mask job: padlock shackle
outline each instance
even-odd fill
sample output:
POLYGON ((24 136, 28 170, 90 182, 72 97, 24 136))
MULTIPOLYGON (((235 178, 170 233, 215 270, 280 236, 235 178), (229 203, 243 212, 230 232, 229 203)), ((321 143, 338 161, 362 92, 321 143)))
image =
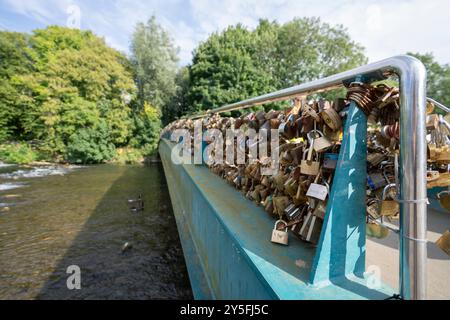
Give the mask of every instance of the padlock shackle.
POLYGON ((285 221, 281 219, 280 219, 276 221, 274 225, 274 230, 277 230, 277 227, 279 223, 283 223, 285 226, 285 230, 287 233, 288 227, 288 223, 285 221))

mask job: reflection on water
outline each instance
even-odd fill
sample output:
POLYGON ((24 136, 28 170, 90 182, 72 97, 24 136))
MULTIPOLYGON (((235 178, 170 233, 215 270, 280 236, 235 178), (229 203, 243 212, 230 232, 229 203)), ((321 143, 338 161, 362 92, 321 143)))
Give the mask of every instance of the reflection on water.
POLYGON ((6 166, 0 167, 0 201, 4 210, 0 209, 0 299, 190 299, 192 295, 162 167, 157 163, 148 167, 104 165, 81 168, 56 168, 56 173, 51 172, 52 168, 21 168, 6 166), (78 265, 81 270, 81 290, 68 290, 66 284, 67 277, 66 268, 71 265, 78 265), (127 199, 135 198, 141 193, 145 203, 145 211, 132 214, 127 206, 127 199), (125 242, 129 242, 133 248, 122 253, 121 249, 125 242), (4 186, 16 186, 15 190, 4 186))

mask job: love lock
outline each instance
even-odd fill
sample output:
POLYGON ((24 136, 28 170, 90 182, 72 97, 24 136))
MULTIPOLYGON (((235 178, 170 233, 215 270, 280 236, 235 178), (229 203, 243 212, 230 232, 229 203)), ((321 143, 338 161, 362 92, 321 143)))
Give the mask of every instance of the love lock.
POLYGON ((301 211, 299 207, 298 207, 294 204, 290 204, 289 206, 285 208, 284 212, 289 221, 292 221, 298 219, 301 213, 301 211))
POLYGON ((317 244, 318 240, 319 240, 323 222, 322 221, 319 217, 315 216, 311 210, 310 210, 307 215, 299 232, 299 236, 300 235, 302 239, 313 244, 317 244))
POLYGON ((332 108, 328 108, 323 110, 320 114, 326 125, 332 129, 334 131, 338 130, 342 126, 342 122, 340 117, 338 113, 332 108))
POLYGON ((284 245, 288 245, 288 231, 287 224, 285 221, 281 220, 277 220, 274 225, 274 228, 272 232, 271 242, 280 244, 284 245), (279 223, 283 223, 285 225, 285 229, 284 231, 280 230, 277 229, 279 223))
POLYGON ((328 194, 329 190, 328 184, 324 182, 324 185, 316 183, 318 182, 318 180, 319 176, 317 176, 314 182, 310 184, 309 188, 306 194, 307 197, 311 197, 320 200, 324 201, 326 198, 328 194))
POLYGON ((324 135, 321 131, 317 130, 312 130, 307 134, 308 140, 313 147, 314 151, 319 152, 321 152, 327 149, 333 145, 333 143, 327 138, 324 135))
POLYGON ((320 167, 320 162, 318 161, 313 161, 312 158, 312 152, 313 150, 311 146, 309 149, 305 149, 303 156, 303 160, 301 160, 300 168, 302 174, 315 176, 318 175, 320 167))
POLYGON ((399 213, 399 204, 397 201, 393 200, 386 200, 387 196, 387 192, 389 189, 396 188, 396 184, 388 184, 383 190, 382 195, 382 199, 379 214, 381 216, 396 217, 399 213))
POLYGON ((436 245, 448 255, 450 256, 450 231, 447 230, 436 242, 436 245))
POLYGON ((367 236, 379 239, 383 239, 387 237, 389 234, 389 229, 385 227, 378 224, 369 222, 369 223, 366 224, 366 232, 367 236))
POLYGON ((442 191, 437 194, 437 197, 441 206, 441 207, 450 212, 450 191, 446 190, 444 191, 442 191))

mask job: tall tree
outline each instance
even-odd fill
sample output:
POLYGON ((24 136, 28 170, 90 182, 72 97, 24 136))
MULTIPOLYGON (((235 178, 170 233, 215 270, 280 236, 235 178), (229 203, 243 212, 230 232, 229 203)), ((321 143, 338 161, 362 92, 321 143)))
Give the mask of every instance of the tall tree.
POLYGON ((326 23, 322 23, 319 18, 297 18, 282 26, 279 31, 276 46, 277 48, 275 56, 276 70, 277 78, 281 87, 286 87, 327 76, 359 66, 366 63, 367 59, 364 55, 364 48, 352 40, 342 25, 332 26, 326 23))
POLYGON ((93 132, 101 127, 103 133, 106 129, 108 134, 100 136, 109 139, 104 143, 119 146, 127 143, 131 134, 131 111, 126 98, 134 94, 135 88, 131 74, 124 63, 126 61, 123 55, 106 45, 103 39, 99 38, 89 31, 83 31, 55 26, 35 31, 29 38, 27 51, 33 61, 33 71, 16 77, 15 83, 20 93, 17 101, 25 108, 20 120, 23 128, 22 136, 29 140, 34 139, 40 141, 40 148, 54 156, 67 154, 68 148, 79 156, 82 152, 75 152, 77 145, 69 145, 81 140, 72 139, 72 135, 80 134, 79 129, 85 129, 93 132))
POLYGON ((175 80, 176 85, 176 89, 175 93, 172 97, 168 104, 164 106, 162 114, 162 121, 164 125, 165 125, 187 113, 193 111, 188 102, 187 97, 190 85, 189 71, 187 67, 182 67, 177 73, 175 80))
POLYGON ((444 104, 445 105, 450 107, 450 64, 439 64, 435 59, 432 53, 421 54, 417 53, 407 53, 410 55, 414 56, 423 62, 427 70, 427 95, 444 104))
POLYGON ((192 64, 189 68, 191 86, 188 94, 191 107, 195 110, 203 110, 213 108, 228 103, 247 98, 254 95, 272 90, 274 87, 266 68, 263 68, 255 57, 260 54, 258 50, 259 38, 252 32, 239 24, 237 26, 229 27, 223 32, 213 34, 195 50, 192 64))
POLYGON ((175 92, 176 88, 175 79, 178 61, 177 51, 169 34, 157 23, 156 19, 153 15, 146 23, 138 23, 133 34, 131 44, 131 61, 134 67, 136 81, 138 89, 138 107, 142 109, 146 102, 161 109, 168 103, 175 92))
POLYGON ((188 105, 195 110, 204 110, 257 95, 266 93, 275 89, 279 89, 326 76, 364 64, 367 60, 363 53, 364 49, 359 45, 351 40, 345 29, 341 26, 331 26, 322 22, 317 18, 303 18, 294 20, 283 25, 262 19, 256 29, 251 31, 241 25, 230 27, 220 33, 214 33, 194 51, 193 63, 189 66, 190 82, 190 87, 188 91, 188 105))
POLYGON ((15 32, 7 32, 1 31, 0 34, 0 142, 4 141, 19 134, 21 130, 21 125, 20 120, 23 109, 19 102, 19 93, 17 85, 17 77, 23 75, 28 74, 32 69, 32 58, 29 56, 27 39, 26 35, 15 32))

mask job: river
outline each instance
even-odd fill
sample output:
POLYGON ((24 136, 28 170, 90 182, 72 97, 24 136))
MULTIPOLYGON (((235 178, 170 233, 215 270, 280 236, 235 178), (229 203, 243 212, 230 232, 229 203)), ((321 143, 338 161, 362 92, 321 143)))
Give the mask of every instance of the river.
POLYGON ((166 182, 161 164, 152 164, 148 166, 130 165, 104 165, 80 167, 19 167, 0 164, 0 299, 191 299, 192 295, 166 182), (67 268, 73 265, 79 266, 81 290, 67 288, 67 268), (127 200, 137 198, 141 193, 145 206, 144 211, 134 213, 129 210, 127 200), (129 250, 121 250, 127 241, 130 245, 129 250))

